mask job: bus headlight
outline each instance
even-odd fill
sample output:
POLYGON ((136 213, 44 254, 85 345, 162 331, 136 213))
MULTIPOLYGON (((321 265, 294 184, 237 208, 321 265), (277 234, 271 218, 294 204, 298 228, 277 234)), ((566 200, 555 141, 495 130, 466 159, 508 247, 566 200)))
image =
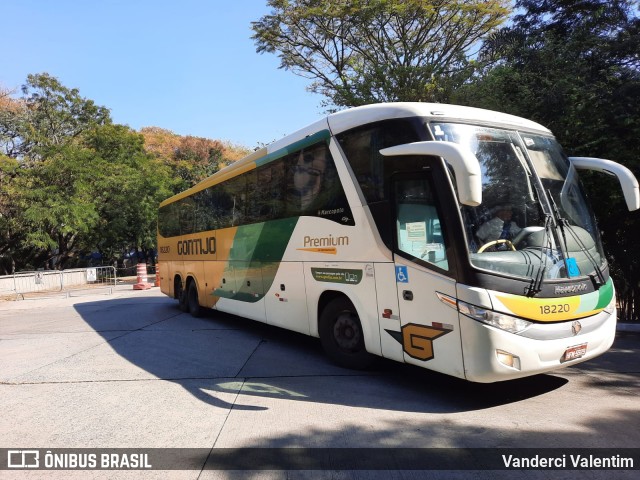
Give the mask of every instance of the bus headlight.
POLYGON ((526 320, 472 305, 458 300, 458 308, 461 313, 473 319, 494 327, 516 334, 525 330, 533 323, 526 320))

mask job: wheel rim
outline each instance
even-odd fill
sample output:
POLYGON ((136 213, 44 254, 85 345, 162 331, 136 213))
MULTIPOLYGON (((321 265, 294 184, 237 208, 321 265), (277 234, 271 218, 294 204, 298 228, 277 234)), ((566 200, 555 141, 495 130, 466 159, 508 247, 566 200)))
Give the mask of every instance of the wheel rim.
POLYGON ((357 318, 350 312, 342 312, 337 318, 334 324, 333 333, 334 338, 338 347, 346 351, 354 351, 358 348, 361 338, 361 332, 357 318))

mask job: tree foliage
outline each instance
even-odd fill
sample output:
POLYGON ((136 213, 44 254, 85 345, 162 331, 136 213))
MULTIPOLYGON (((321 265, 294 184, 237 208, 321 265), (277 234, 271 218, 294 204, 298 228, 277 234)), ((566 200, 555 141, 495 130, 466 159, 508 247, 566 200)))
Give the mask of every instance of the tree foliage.
POLYGON ((140 132, 144 139, 145 150, 161 161, 172 170, 178 181, 176 185, 176 191, 181 191, 203 180, 221 168, 241 158, 249 153, 247 149, 216 140, 192 136, 180 136, 168 130, 157 127, 144 127, 140 132))
POLYGON ((329 103, 338 106, 355 106, 370 103, 390 101, 442 101, 448 99, 453 89, 469 78, 475 67, 471 50, 481 38, 506 19, 508 2, 500 0, 352 0, 346 1, 324 0, 269 0, 272 12, 252 24, 258 53, 277 53, 280 59, 280 67, 312 80, 310 90, 326 97, 329 103))
POLYGON ((102 252, 103 261, 111 262, 133 247, 150 248, 155 245, 157 209, 159 202, 171 195, 191 186, 218 168, 221 162, 239 155, 242 149, 229 147, 217 141, 192 137, 179 137, 167 158, 146 145, 147 136, 136 132, 126 126, 112 123, 108 110, 81 96, 76 89, 69 89, 47 74, 29 75, 20 98, 15 98, 6 90, 0 91, 0 272, 51 266, 62 268, 78 264, 84 254, 96 251, 102 252))
POLYGON ((12 92, 7 89, 2 89, 0 92, 0 155, 4 154, 14 158, 23 154, 23 137, 28 131, 28 110, 25 102, 21 99, 15 99, 11 96, 12 92))
POLYGON ((45 73, 36 75, 29 75, 22 89, 23 98, 16 100, 9 99, 6 106, 0 109, 0 147, 8 155, 26 160, 35 161, 41 158, 41 149, 67 142, 93 126, 112 122, 107 108, 95 105, 93 101, 81 97, 78 90, 65 87, 54 77, 45 73))
POLYGON ((13 180, 17 176, 17 172, 20 167, 18 161, 0 152, 0 272, 2 272, 3 262, 8 269, 15 268, 15 263, 13 255, 15 248, 15 244, 22 240, 24 233, 17 218, 19 213, 17 203, 15 200, 19 188, 13 180))

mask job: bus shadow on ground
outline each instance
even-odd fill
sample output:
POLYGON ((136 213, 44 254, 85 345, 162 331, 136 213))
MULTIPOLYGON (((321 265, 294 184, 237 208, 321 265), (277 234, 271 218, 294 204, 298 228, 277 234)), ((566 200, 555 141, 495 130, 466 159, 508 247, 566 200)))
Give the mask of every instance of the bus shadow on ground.
MULTIPOLYGON (((542 375, 492 384, 476 384, 416 367, 381 359, 368 371, 353 371, 334 366, 324 355, 318 339, 227 314, 212 311, 197 319, 181 312, 171 299, 155 298, 127 298, 77 304, 75 309, 89 326, 103 337, 116 354, 153 377, 179 384, 197 398, 213 406, 227 409, 264 410, 269 402, 258 398, 281 399, 400 411, 450 413, 478 410, 521 401, 548 393, 567 385, 568 379, 552 375, 542 375), (113 331, 121 333, 113 339, 113 331)), ((124 374, 102 380, 123 379, 124 374)))

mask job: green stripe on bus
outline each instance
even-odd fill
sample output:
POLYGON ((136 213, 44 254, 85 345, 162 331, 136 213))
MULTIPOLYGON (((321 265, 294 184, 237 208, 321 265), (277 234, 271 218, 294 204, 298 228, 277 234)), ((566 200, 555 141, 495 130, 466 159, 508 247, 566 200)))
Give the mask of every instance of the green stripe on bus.
POLYGON ((213 291, 214 295, 235 300, 253 303, 262 299, 272 286, 277 271, 299 217, 292 217, 283 219, 238 227, 230 252, 225 270, 233 270, 238 290, 232 293, 228 291, 219 290, 213 291))
POLYGON ((610 278, 605 285, 600 288, 599 293, 599 297, 598 302, 595 309, 601 309, 607 307, 613 298, 614 292, 612 279, 610 278))
POLYGON ((262 223, 240 226, 237 229, 229 255, 229 260, 232 261, 236 260, 252 262, 280 262, 283 256, 299 217, 291 217, 262 223))

